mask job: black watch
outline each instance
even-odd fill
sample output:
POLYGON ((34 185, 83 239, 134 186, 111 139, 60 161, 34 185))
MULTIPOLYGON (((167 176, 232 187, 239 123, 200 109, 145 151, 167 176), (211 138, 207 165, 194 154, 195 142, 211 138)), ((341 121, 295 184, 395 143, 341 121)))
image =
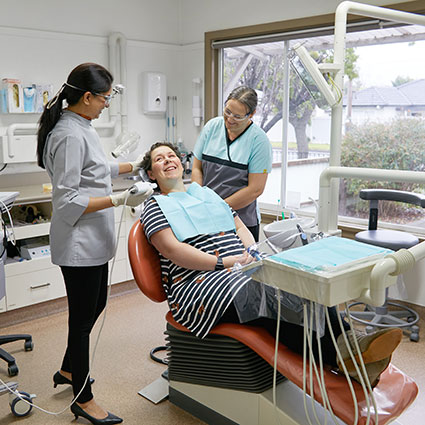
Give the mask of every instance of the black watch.
POLYGON ((224 267, 223 260, 219 255, 217 258, 217 262, 214 270, 217 271, 224 270, 224 267))

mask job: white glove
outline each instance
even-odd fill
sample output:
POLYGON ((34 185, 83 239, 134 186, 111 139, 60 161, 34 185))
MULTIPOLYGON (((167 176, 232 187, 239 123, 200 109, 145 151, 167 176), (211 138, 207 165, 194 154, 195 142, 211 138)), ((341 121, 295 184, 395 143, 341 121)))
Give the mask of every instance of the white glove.
POLYGON ((134 162, 129 162, 132 168, 132 171, 130 172, 135 172, 139 170, 141 167, 142 162, 144 155, 142 154, 141 156, 140 154, 134 162))
POLYGON ((149 186, 146 186, 146 190, 140 193, 133 194, 128 190, 115 194, 110 195, 111 201, 115 208, 125 203, 127 206, 136 207, 142 203, 153 193, 153 189, 149 186))

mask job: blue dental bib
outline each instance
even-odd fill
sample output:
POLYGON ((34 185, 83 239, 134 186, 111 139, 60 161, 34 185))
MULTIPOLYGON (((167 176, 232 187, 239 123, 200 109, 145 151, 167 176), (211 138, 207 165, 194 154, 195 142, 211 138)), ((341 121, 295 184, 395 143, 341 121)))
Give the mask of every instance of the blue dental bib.
POLYGON ((154 197, 170 225, 173 232, 178 240, 181 242, 189 238, 202 234, 212 234, 226 231, 235 230, 234 218, 230 208, 224 200, 212 190, 207 187, 202 187, 196 183, 192 183, 186 192, 173 192, 166 195, 155 195, 154 197))

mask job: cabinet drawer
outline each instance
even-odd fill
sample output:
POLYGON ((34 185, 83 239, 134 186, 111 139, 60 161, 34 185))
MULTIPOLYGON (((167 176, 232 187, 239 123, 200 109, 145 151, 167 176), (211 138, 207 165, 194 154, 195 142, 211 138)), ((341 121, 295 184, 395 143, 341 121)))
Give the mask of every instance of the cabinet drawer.
POLYGON ((34 225, 29 224, 24 226, 17 226, 14 228, 15 236, 17 240, 30 238, 35 237, 48 235, 50 228, 50 223, 49 223, 32 224, 34 225))
POLYGON ((6 280, 7 280, 12 276, 17 275, 28 274, 30 277, 34 272, 49 269, 55 267, 60 268, 58 266, 54 266, 51 262, 50 256, 47 257, 37 258, 20 262, 7 263, 5 266, 6 280))
POLYGON ((10 310, 46 301, 65 296, 66 293, 61 272, 59 267, 52 267, 52 268, 34 272, 30 274, 11 276, 6 279, 6 293, 7 309, 10 310))

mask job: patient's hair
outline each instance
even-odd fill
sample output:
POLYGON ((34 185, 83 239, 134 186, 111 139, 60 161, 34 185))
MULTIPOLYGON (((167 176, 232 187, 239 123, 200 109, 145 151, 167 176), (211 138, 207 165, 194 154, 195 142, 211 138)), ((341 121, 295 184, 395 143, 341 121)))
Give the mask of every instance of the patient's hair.
POLYGON ((152 152, 156 149, 162 146, 166 146, 173 150, 180 160, 181 160, 181 154, 177 146, 165 141, 159 141, 155 143, 150 147, 150 149, 145 154, 143 159, 141 163, 141 167, 145 172, 147 176, 147 171, 150 171, 152 168, 152 152))

